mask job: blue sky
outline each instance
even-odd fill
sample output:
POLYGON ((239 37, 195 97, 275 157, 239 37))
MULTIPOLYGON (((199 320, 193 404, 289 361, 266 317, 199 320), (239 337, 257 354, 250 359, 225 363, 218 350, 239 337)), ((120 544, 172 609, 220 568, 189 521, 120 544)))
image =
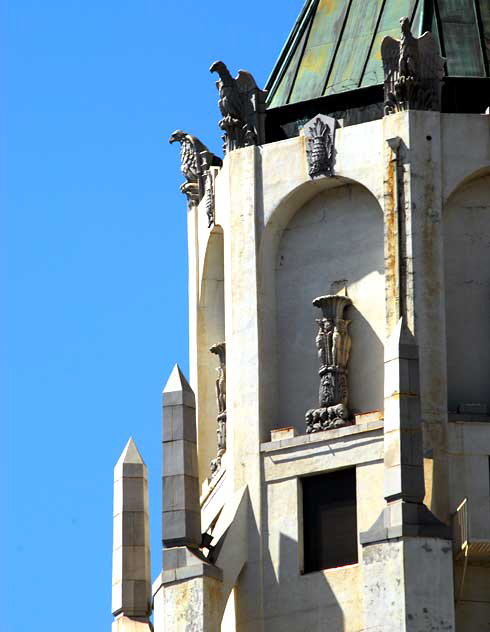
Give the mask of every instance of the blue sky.
POLYGON ((2 6, 1 182, 0 187, 1 218, 2 348, 2 419, 3 455, 0 459, 2 502, 0 573, 3 632, 49 631, 98 632, 109 631, 112 539, 112 469, 129 436, 133 435, 149 468, 153 575, 157 574, 160 558, 161 391, 176 360, 188 374, 186 206, 178 187, 180 183, 178 148, 167 143, 170 132, 179 127, 198 136, 216 153, 221 153, 217 92, 208 66, 218 58, 226 62, 233 73, 242 68, 252 72, 262 87, 303 3, 251 0, 247 3, 149 0, 16 0, 2 6))

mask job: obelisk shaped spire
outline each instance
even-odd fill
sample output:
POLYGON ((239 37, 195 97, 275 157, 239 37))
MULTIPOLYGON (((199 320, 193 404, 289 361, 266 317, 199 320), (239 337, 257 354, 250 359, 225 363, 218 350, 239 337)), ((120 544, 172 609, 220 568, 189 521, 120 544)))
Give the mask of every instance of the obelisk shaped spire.
POLYGON ((177 364, 173 369, 163 392, 163 463, 162 500, 163 542, 166 547, 180 546, 199 547, 201 543, 201 524, 199 494, 195 408, 195 395, 177 364))
POLYGON ((144 619, 150 616, 151 585, 150 580, 150 554, 149 531, 148 498, 147 468, 132 438, 130 438, 123 451, 114 469, 114 506, 112 608, 113 616, 144 619))

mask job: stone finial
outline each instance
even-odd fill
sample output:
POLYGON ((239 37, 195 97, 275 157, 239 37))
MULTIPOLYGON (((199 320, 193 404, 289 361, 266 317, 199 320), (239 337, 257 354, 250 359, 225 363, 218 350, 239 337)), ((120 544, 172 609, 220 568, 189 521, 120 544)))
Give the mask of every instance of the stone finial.
POLYGON ((215 72, 220 76, 216 84, 220 97, 218 102, 221 113, 223 117, 218 124, 223 131, 224 148, 225 152, 251 145, 262 145, 265 141, 265 127, 266 91, 259 89, 252 75, 240 69, 236 78, 232 77, 226 65, 221 61, 215 61, 210 68, 210 72, 215 72))
POLYGON ((439 53, 438 44, 430 32, 426 32, 419 38, 414 37, 410 29, 410 20, 406 17, 400 18, 401 32, 400 41, 388 36, 383 39, 381 46, 381 51, 384 73, 384 84, 385 114, 389 114, 410 109, 440 111, 441 103, 441 91, 445 60, 439 53))
POLYGON ((201 543, 201 531, 196 433, 195 406, 195 397, 191 388, 179 367, 175 365, 163 392, 163 481, 162 500, 163 542, 166 547, 180 546, 199 547, 201 543))
POLYGON ((169 143, 179 142, 181 146, 180 156, 181 160, 181 170, 186 180, 180 187, 181 191, 187 196, 189 202, 193 204, 198 204, 202 199, 206 193, 206 184, 209 172, 211 166, 219 167, 222 166, 222 160, 207 149, 207 147, 196 137, 181 130, 177 130, 169 137, 169 143))
POLYGON ((132 438, 130 438, 114 469, 114 524, 112 598, 112 612, 116 617, 147 618, 150 614, 151 587, 150 580, 150 558, 147 468, 132 438))
POLYGON ((226 422, 227 418, 226 405, 226 343, 222 342, 214 345, 210 348, 210 352, 217 355, 220 363, 216 370, 218 374, 215 385, 217 406, 218 411, 217 420, 217 457, 211 461, 211 472, 213 473, 219 469, 222 457, 226 450, 226 422))
POLYGON ((318 115, 305 124, 303 128, 306 141, 306 150, 309 174, 311 178, 315 178, 333 175, 334 156, 335 134, 336 122, 334 118, 321 114, 318 115))
POLYGON ((348 408, 348 363, 351 346, 351 341, 348 331, 349 320, 344 320, 344 309, 353 302, 347 296, 337 295, 327 295, 313 299, 313 305, 322 309, 322 318, 316 319, 319 329, 316 339, 320 369, 319 408, 308 410, 305 417, 307 433, 336 428, 352 424, 348 408))

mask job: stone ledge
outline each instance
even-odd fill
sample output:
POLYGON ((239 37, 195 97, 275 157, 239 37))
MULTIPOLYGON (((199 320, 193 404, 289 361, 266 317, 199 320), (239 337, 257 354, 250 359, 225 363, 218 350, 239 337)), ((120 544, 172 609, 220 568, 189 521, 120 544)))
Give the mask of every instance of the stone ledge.
POLYGON ((318 443, 327 442, 352 435, 375 431, 383 428, 383 420, 379 420, 366 423, 353 425, 337 429, 321 431, 317 433, 307 434, 292 438, 262 443, 260 447, 260 451, 266 453, 282 450, 288 448, 304 446, 318 443))

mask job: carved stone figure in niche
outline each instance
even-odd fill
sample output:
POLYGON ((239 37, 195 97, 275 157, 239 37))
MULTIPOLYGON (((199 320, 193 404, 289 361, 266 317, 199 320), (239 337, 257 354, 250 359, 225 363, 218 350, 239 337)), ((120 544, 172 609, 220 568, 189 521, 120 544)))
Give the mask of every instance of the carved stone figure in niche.
POLYGON ((207 149, 207 148, 199 139, 181 130, 176 130, 169 138, 169 143, 179 142, 181 146, 180 156, 181 160, 181 170, 186 180, 179 189, 187 196, 189 203, 198 204, 204 196, 206 189, 206 180, 209 167, 214 166, 218 167, 222 166, 222 160, 207 149))
POLYGON ((217 420, 217 457, 211 461, 211 473, 217 471, 221 463, 221 459, 226 450, 226 359, 226 347, 225 342, 214 344, 210 349, 211 352, 218 355, 220 363, 216 370, 218 374, 215 385, 216 391, 216 398, 218 411, 217 420))
POLYGON ((426 32, 419 38, 414 37, 410 29, 410 20, 406 17, 400 18, 401 33, 400 41, 388 36, 383 39, 381 46, 381 51, 384 73, 384 84, 385 114, 411 109, 440 111, 442 80, 444 76, 444 67, 445 59, 440 56, 437 42, 430 32, 426 32))
POLYGON ((232 77, 226 65, 221 61, 216 61, 210 66, 210 71, 218 73, 220 78, 216 83, 220 98, 218 102, 222 118, 219 123, 220 128, 225 132, 223 138, 225 152, 246 146, 263 144, 265 140, 265 102, 267 93, 258 87, 252 75, 248 72, 240 70, 236 78, 232 77))
POLYGON ((208 157, 203 155, 204 177, 204 195, 206 212, 208 220, 208 228, 211 228, 215 221, 215 208, 214 185, 214 181, 213 174, 211 170, 211 166, 208 162, 208 157))
POLYGON ((313 305, 322 309, 323 317, 316 320, 319 330, 316 339, 316 343, 320 365, 319 408, 308 410, 306 414, 307 433, 316 432, 332 428, 336 428, 352 424, 348 408, 348 371, 347 367, 351 348, 351 341, 348 331, 349 320, 343 318, 345 308, 352 303, 348 296, 334 295, 328 295, 314 299, 313 305))
POLYGON ((304 125, 304 130, 309 174, 311 178, 317 178, 323 176, 333 176, 334 152, 334 143, 336 122, 334 118, 319 114, 304 125))

